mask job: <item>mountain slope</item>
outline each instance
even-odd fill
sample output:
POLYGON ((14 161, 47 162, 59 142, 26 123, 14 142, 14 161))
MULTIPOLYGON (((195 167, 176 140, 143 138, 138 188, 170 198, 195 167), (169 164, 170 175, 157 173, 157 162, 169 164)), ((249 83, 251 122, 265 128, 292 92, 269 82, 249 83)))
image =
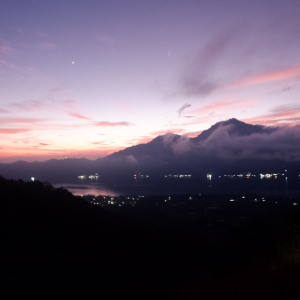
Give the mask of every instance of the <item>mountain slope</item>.
POLYGON ((267 127, 260 125, 254 125, 245 123, 238 120, 234 118, 233 118, 226 121, 222 121, 215 124, 208 129, 204 131, 196 137, 192 139, 194 143, 198 143, 198 142, 206 140, 211 134, 219 128, 221 127, 228 126, 228 132, 230 136, 249 136, 253 134, 259 134, 270 133, 276 130, 276 128, 274 127, 267 127))
POLYGON ((40 180, 55 183, 70 182, 77 179, 78 175, 88 175, 98 173, 101 177, 101 181, 112 182, 126 178, 131 178, 132 174, 137 170, 150 174, 158 175, 171 173, 194 174, 216 172, 244 172, 248 171, 267 172, 276 172, 286 166, 297 171, 300 167, 300 125, 292 127, 270 127, 248 124, 235 119, 230 119, 215 124, 194 138, 167 133, 163 136, 158 136, 148 143, 136 145, 114 153, 104 158, 100 158, 93 161, 84 159, 51 160, 44 162, 18 162, 11 164, 0 164, 0 175, 10 178, 28 180, 32 177, 36 177, 40 180))
POLYGON ((179 155, 181 160, 183 158, 183 154, 187 154, 192 155, 201 152, 199 145, 210 138, 219 131, 223 130, 223 137, 225 134, 229 137, 246 137, 255 134, 263 135, 273 133, 279 128, 275 127, 267 127, 260 125, 254 125, 245 123, 233 118, 226 121, 218 122, 194 138, 186 138, 186 137, 169 133, 163 136, 159 136, 146 144, 141 144, 127 148, 108 156, 109 159, 117 159, 121 160, 130 157, 138 159, 144 156, 155 158, 159 160, 170 160, 179 155))
POLYGON ((106 158, 112 161, 127 162, 131 161, 138 167, 151 170, 150 163, 153 171, 155 168, 161 172, 192 172, 196 173, 203 172, 222 172, 228 170, 232 172, 244 172, 248 170, 264 171, 268 172, 275 171, 287 164, 294 168, 300 164, 300 126, 288 127, 270 127, 259 125, 254 125, 245 123, 233 118, 226 121, 218 122, 200 134, 195 138, 188 138, 184 136, 174 135, 169 133, 163 136, 159 136, 147 144, 143 144, 131 147, 115 153, 106 158))
POLYGON ((159 136, 155 138, 147 144, 141 144, 127 148, 118 152, 116 152, 108 156, 107 158, 112 159, 123 159, 127 157, 132 156, 136 158, 149 157, 154 157, 160 160, 163 160, 172 157, 174 157, 174 153, 169 145, 176 142, 180 139, 180 135, 171 134, 167 134, 163 136, 159 136))

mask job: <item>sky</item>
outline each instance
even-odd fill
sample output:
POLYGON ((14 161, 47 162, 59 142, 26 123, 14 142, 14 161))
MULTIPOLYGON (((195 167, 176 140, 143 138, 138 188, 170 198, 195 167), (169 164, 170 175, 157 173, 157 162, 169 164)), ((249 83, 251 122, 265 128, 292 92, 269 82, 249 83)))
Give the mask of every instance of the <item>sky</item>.
POLYGON ((272 126, 294 126, 300 123, 300 0, 294 0, 159 0, 2 0, 0 14, 0 162, 11 162, 19 160, 40 161, 70 157, 95 159, 134 145, 148 142, 157 136, 170 132, 190 137, 194 137, 217 122, 235 118, 248 123, 272 126))

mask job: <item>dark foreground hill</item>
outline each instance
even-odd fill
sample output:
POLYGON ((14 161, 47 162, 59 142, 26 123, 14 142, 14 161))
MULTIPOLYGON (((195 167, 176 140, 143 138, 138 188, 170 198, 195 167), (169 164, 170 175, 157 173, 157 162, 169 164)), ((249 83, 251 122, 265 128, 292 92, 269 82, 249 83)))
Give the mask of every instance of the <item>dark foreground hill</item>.
POLYGON ((1 253, 1 297, 7 299, 145 299, 239 299, 291 299, 300 295, 298 288, 299 272, 299 212, 289 213, 290 208, 284 204, 277 209, 271 202, 268 207, 262 203, 242 203, 231 210, 225 207, 218 210, 216 206, 220 196, 196 202, 183 209, 185 203, 179 200, 183 208, 170 201, 169 209, 174 205, 174 209, 165 210, 162 204, 166 202, 155 197, 150 198, 139 205, 109 210, 92 205, 62 189, 54 189, 51 185, 39 182, 28 182, 8 180, 0 177, 1 253), (239 220, 239 214, 253 210, 254 214, 245 226, 242 221, 227 226, 227 230, 223 230, 219 220, 236 214, 239 220), (195 218, 197 210, 202 212, 208 222, 195 218))

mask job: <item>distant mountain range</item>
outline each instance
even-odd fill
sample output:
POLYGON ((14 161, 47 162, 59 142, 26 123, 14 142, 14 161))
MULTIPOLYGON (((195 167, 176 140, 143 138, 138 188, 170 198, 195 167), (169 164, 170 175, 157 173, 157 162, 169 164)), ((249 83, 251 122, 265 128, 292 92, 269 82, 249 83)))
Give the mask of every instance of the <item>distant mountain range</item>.
POLYGON ((115 180, 130 176, 137 170, 141 172, 156 175, 172 173, 186 173, 197 174, 226 172, 230 173, 251 171, 252 172, 278 172, 287 167, 292 171, 300 173, 300 126, 288 127, 271 127, 248 124, 233 118, 226 121, 218 122, 194 138, 190 138, 170 133, 155 138, 148 143, 136 145, 114 153, 104 158, 100 158, 93 161, 85 159, 76 159, 54 160, 30 163, 22 161, 10 164, 0 164, 0 175, 9 178, 19 179, 17 178, 28 179, 33 176, 45 181, 56 182, 68 181, 75 178, 79 175, 97 173, 104 179, 115 180))
POLYGON ((239 137, 250 136, 254 134, 265 135, 270 134, 278 130, 278 127, 267 127, 260 125, 253 125, 242 122, 233 118, 226 121, 219 122, 210 127, 209 129, 204 131, 195 138, 189 138, 175 134, 169 133, 157 137, 147 144, 142 144, 130 147, 110 155, 106 158, 113 159, 125 159, 129 157, 139 159, 146 156, 162 160, 167 160, 177 155, 183 155, 191 152, 195 153, 202 148, 205 148, 206 141, 213 140, 216 134, 221 134, 228 139, 239 137))

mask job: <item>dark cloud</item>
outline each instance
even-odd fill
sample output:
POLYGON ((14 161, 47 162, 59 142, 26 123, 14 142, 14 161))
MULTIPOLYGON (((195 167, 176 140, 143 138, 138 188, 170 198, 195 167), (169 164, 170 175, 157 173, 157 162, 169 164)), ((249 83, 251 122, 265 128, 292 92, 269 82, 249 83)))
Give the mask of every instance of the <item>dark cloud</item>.
POLYGON ((116 47, 116 43, 115 39, 112 36, 105 34, 101 35, 97 35, 96 37, 99 42, 104 45, 113 53, 115 53, 117 49, 116 47))
POLYGON ((291 86, 287 84, 288 85, 284 85, 281 90, 282 91, 284 92, 287 91, 291 90, 293 88, 291 86))
POLYGON ((49 146, 51 144, 43 143, 39 143, 39 146, 49 146))
POLYGON ((177 112, 178 112, 178 116, 182 116, 181 115, 186 108, 191 107, 191 105, 186 103, 186 104, 183 105, 177 112))
POLYGON ((231 125, 227 126, 219 126, 208 138, 198 145, 197 147, 205 150, 210 153, 216 154, 220 157, 228 159, 253 158, 258 159, 280 159, 288 161, 300 161, 300 127, 299 125, 292 127, 279 127, 267 134, 256 133, 248 136, 230 136, 230 131, 231 125))
POLYGON ((268 93, 269 95, 278 94, 282 92, 287 92, 293 89, 293 86, 289 85, 290 84, 286 84, 279 89, 274 90, 268 93))
POLYGON ((210 155, 214 155, 220 158, 228 160, 247 159, 265 159, 269 160, 274 159, 288 161, 300 161, 300 124, 293 127, 286 126, 284 127, 264 127, 263 131, 259 133, 254 133, 247 135, 240 135, 234 130, 233 125, 224 125, 220 124, 208 137, 197 144, 191 139, 186 136, 180 136, 172 133, 168 133, 163 136, 163 143, 164 147, 170 147, 175 155, 188 155, 192 151, 195 155, 196 151, 201 156, 205 153, 210 155))
POLYGON ((214 91, 220 86, 221 82, 215 77, 214 72, 217 67, 219 62, 223 58, 228 47, 234 40, 237 34, 236 30, 229 30, 218 35, 209 42, 192 57, 188 61, 186 66, 182 73, 181 77, 179 78, 177 94, 187 96, 199 96, 206 95, 214 91))

